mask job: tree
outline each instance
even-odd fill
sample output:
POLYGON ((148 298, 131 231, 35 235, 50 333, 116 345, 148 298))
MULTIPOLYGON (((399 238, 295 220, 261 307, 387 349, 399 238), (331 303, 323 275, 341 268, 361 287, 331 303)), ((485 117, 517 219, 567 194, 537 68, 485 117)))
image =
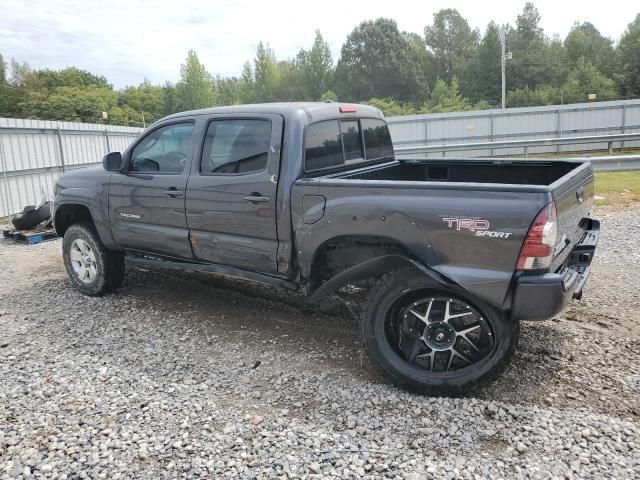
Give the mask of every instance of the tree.
POLYGON ((200 63, 195 51, 191 50, 188 53, 185 64, 181 65, 181 79, 176 85, 176 92, 177 108, 180 110, 190 110, 214 106, 215 100, 215 92, 211 75, 207 71, 204 65, 200 63))
POLYGON ((364 21, 350 33, 341 51, 341 55, 336 68, 336 92, 340 98, 349 101, 362 101, 377 97, 382 98, 390 97, 405 102, 422 102, 428 95, 428 89, 421 63, 406 36, 399 31, 396 22, 390 19, 380 18, 374 21, 364 21))
POLYGON ((166 115, 177 112, 179 111, 178 106, 177 90, 175 85, 168 81, 166 81, 162 88, 163 110, 163 114, 166 115))
POLYGON ((417 108, 413 105, 399 102, 392 98, 381 99, 374 98, 365 103, 369 105, 377 108, 382 111, 385 116, 396 116, 413 114, 417 113, 417 108))
POLYGON ((471 104, 460 94, 458 78, 454 76, 451 81, 451 85, 447 85, 445 81, 441 79, 438 80, 435 85, 432 92, 431 100, 428 105, 429 111, 435 113, 460 111, 469 110, 473 108, 471 104))
POLYGON ((540 15, 536 7, 531 2, 527 2, 521 14, 517 17, 515 29, 510 29, 508 37, 508 46, 514 57, 507 63, 509 84, 514 89, 525 87, 533 88, 540 84, 546 83, 545 73, 547 69, 546 59, 546 40, 542 29, 539 25, 540 21, 540 15))
POLYGON ((621 93, 627 98, 631 98, 640 96, 640 14, 638 14, 633 22, 629 24, 618 45, 618 53, 620 64, 620 70, 617 77, 621 93))
POLYGON ((501 53, 500 30, 497 24, 490 22, 480 43, 467 64, 461 69, 460 86, 462 93, 473 102, 484 100, 493 105, 499 105, 501 97, 501 53))
POLYGON ((560 104, 562 97, 561 89, 559 87, 545 86, 534 89, 532 89, 526 86, 521 88, 512 90, 508 92, 507 103, 509 107, 518 107, 560 104))
POLYGON ((39 96, 28 97, 22 106, 27 111, 37 118, 56 120, 96 123, 102 123, 102 112, 110 112, 117 104, 117 93, 112 90, 92 85, 85 88, 78 86, 60 86, 44 99, 39 96))
POLYGON ((338 101, 338 98, 336 94, 332 90, 328 90, 322 94, 320 98, 320 101, 325 102, 334 102, 338 101))
POLYGON ((278 73, 277 62, 275 54, 268 44, 265 46, 261 41, 257 48, 256 56, 254 60, 253 88, 256 101, 263 102, 267 102, 274 101, 275 90, 278 79, 278 73))
POLYGON ((422 101, 430 96, 430 89, 435 83, 438 78, 433 55, 427 48, 423 38, 416 33, 402 32, 409 45, 410 49, 410 58, 416 63, 419 74, 422 87, 424 90, 420 99, 422 101))
POLYGON ((578 59, 583 57, 590 62, 602 73, 606 75, 611 75, 614 67, 614 52, 612 40, 603 36, 597 28, 592 24, 588 22, 581 23, 576 22, 567 36, 564 43, 568 60, 573 63, 577 63, 578 59))
POLYGON ((317 29, 313 45, 309 51, 302 49, 297 56, 297 64, 301 71, 304 91, 305 95, 308 99, 317 101, 332 85, 334 70, 333 65, 333 61, 328 43, 325 42, 319 30, 317 29))
POLYGON ((254 86, 254 81, 253 70, 250 62, 246 61, 243 67, 239 83, 239 99, 241 103, 251 103, 255 101, 254 86))
POLYGON ((276 80, 272 90, 271 101, 300 101, 308 98, 308 92, 305 92, 303 77, 303 72, 298 68, 295 60, 286 60, 277 62, 276 67, 276 80))
POLYGON ((7 65, 1 53, 0 55, 0 85, 5 85, 7 81, 6 71, 7 65))
POLYGON ((471 29, 465 18, 455 9, 442 9, 434 14, 433 25, 425 27, 425 42, 433 54, 436 68, 437 77, 449 83, 457 72, 471 57, 478 43, 479 31, 471 29))
MULTIPOLYGON (((154 85, 145 79, 138 87, 128 86, 119 93, 118 106, 124 110, 128 123, 138 125, 149 124, 165 115, 165 108, 163 92, 163 87, 154 85), (144 114, 144 123, 142 118, 144 114)), ((125 116, 123 112, 121 116, 125 116)), ((115 122, 112 117, 112 122, 115 122)))
POLYGON ((240 80, 236 77, 223 77, 219 75, 216 78, 216 89, 218 93, 218 105, 234 105, 240 103, 240 80))
POLYGON ((569 73, 567 81, 562 87, 563 101, 567 103, 587 102, 589 94, 596 94, 598 100, 612 100, 618 98, 613 80, 606 77, 590 62, 583 57, 580 57, 575 67, 569 73))

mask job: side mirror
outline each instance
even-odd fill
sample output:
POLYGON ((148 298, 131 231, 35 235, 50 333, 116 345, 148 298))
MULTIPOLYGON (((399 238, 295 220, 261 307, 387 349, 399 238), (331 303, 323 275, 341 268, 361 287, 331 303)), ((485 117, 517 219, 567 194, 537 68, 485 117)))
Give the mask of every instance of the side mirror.
POLYGON ((111 152, 103 157, 103 168, 108 171, 117 171, 117 172, 121 171, 123 161, 122 156, 120 152, 111 152))

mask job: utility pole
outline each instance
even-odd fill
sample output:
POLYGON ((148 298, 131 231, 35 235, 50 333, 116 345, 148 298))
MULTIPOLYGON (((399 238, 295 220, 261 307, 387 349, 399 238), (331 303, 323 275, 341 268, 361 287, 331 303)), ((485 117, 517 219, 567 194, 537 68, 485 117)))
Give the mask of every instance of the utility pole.
POLYGON ((500 31, 501 51, 501 83, 502 87, 501 102, 501 108, 504 109, 506 108, 506 61, 512 58, 511 52, 507 53, 506 50, 506 28, 503 26, 500 31))
POLYGON ((146 124, 144 115, 144 111, 141 111, 142 116, 143 128, 146 128, 146 124))

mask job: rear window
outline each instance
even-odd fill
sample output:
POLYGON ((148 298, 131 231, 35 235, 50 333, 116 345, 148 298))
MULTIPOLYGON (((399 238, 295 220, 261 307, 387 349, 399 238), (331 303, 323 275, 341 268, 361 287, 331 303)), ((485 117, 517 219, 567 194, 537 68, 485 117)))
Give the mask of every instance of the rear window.
POLYGON ((366 150, 366 159, 371 160, 393 156, 394 152, 390 135, 388 128, 385 122, 377 119, 362 119, 361 122, 366 150))
POLYGON ((377 119, 363 119, 330 120, 318 122, 307 127, 305 139, 305 171, 310 172, 359 163, 393 156, 393 149, 388 129, 384 121, 377 119))

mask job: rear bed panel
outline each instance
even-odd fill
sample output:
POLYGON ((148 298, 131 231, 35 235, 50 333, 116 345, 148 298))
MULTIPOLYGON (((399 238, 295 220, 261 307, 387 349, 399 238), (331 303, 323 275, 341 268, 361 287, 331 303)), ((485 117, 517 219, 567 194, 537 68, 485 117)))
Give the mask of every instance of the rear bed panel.
POLYGON ((554 256, 550 270, 555 271, 564 261, 573 248, 582 238, 584 234, 584 225, 583 218, 588 217, 592 208, 595 192, 595 182, 592 168, 589 164, 585 164, 578 168, 551 185, 553 199, 556 205, 558 228, 558 236, 554 256))
POLYGON ((526 188, 510 190, 484 185, 480 188, 440 184, 434 187, 418 182, 374 182, 320 178, 311 180, 300 180, 293 186, 292 205, 296 248, 302 276, 308 278, 315 251, 326 241, 336 237, 364 235, 384 236, 405 246, 422 262, 497 307, 502 307, 510 284, 523 240, 533 219, 540 209, 551 201, 550 193, 539 189, 527 190, 526 188), (312 224, 305 223, 304 197, 310 195, 323 196, 326 200, 323 216, 312 224))

